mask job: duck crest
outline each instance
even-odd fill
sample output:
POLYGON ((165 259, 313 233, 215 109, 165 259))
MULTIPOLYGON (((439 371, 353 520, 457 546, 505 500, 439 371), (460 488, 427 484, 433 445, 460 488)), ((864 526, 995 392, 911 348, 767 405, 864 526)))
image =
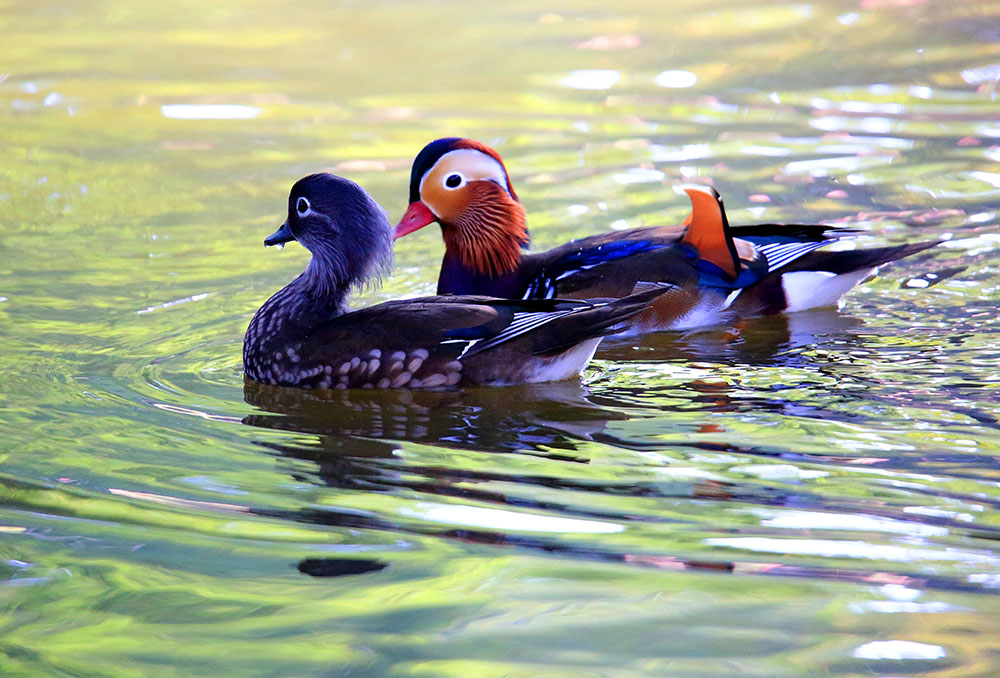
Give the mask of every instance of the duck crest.
POLYGON ((409 197, 409 202, 413 203, 420 200, 420 182, 424 175, 446 154, 452 151, 462 149, 474 150, 487 155, 497 161, 503 170, 506 181, 506 190, 515 201, 519 199, 511 184, 507 170, 502 158, 496 150, 476 140, 456 137, 449 137, 436 140, 426 145, 420 152, 414 160, 411 170, 409 197))
POLYGON ((471 198, 468 206, 454 224, 442 225, 442 232, 447 250, 455 252, 464 266, 476 273, 492 277, 497 277, 515 270, 521 262, 521 249, 527 247, 529 239, 524 208, 502 188, 489 182, 477 182, 469 186, 471 198))
POLYGON ((498 162, 503 170, 506 181, 506 187, 507 192, 514 201, 520 201, 511 184, 507 170, 502 158, 496 150, 480 142, 470 139, 459 139, 450 150, 459 149, 469 149, 481 152, 491 157, 498 162))
POLYGON ((684 190, 692 202, 692 212, 683 223, 687 229, 681 241, 696 247, 700 257, 718 267, 733 279, 739 276, 741 264, 725 212, 723 202, 718 192, 710 188, 710 193, 700 189, 690 188, 684 190))

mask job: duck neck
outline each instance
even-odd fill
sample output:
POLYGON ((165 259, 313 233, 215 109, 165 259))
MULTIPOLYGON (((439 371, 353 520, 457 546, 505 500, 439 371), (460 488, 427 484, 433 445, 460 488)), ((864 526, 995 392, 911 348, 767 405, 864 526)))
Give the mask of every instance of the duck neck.
POLYGON ((527 246, 529 238, 523 207, 502 188, 490 182, 476 182, 469 184, 470 202, 464 211, 452 221, 441 221, 442 233, 448 255, 459 260, 465 268, 477 275, 489 278, 499 278, 516 270, 521 262, 522 248, 527 246))
POLYGON ((328 266, 321 256, 315 253, 306 270, 264 303, 252 319, 247 331, 245 345, 247 350, 265 350, 271 342, 284 343, 291 334, 301 335, 308 332, 321 323, 348 311, 347 298, 352 283, 335 274, 335 267, 328 266))
POLYGON ((343 272, 349 269, 344 262, 331 259, 336 253, 318 250, 314 247, 312 257, 305 271, 289 285, 296 285, 299 294, 313 309, 327 317, 347 312, 347 298, 353 281, 345 278, 343 272))
POLYGON ((447 250, 442 261, 438 282, 437 294, 482 295, 516 299, 521 297, 526 289, 520 270, 516 269, 497 275, 484 274, 469 267, 460 256, 453 252, 447 250))

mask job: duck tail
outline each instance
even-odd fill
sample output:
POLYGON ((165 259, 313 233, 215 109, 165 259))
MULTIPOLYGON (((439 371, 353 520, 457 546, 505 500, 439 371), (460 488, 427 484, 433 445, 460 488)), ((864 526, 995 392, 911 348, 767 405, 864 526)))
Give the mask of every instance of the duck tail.
POLYGON ((856 271, 872 269, 882 265, 917 253, 938 245, 941 241, 925 241, 923 242, 895 246, 856 250, 827 251, 822 249, 816 250, 795 260, 778 271, 782 274, 801 271, 821 271, 839 274, 850 273, 856 271))
MULTIPOLYGON (((768 280, 772 281, 770 287, 781 292, 778 296, 783 302, 784 310, 791 312, 835 304, 844 294, 868 276, 874 274, 881 265, 927 249, 936 245, 936 240, 899 246, 828 252, 820 250, 812 252, 777 270, 768 280)), ((761 289, 768 289, 766 283, 761 289)))

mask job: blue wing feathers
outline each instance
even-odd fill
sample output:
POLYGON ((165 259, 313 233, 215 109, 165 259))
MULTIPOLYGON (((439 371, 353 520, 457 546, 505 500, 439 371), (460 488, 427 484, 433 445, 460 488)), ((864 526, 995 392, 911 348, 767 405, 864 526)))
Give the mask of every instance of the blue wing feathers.
POLYGON ((609 242, 598 246, 574 251, 561 256, 556 263, 566 270, 591 266, 624 258, 643 252, 651 251, 673 245, 673 243, 666 243, 649 240, 624 240, 609 242))

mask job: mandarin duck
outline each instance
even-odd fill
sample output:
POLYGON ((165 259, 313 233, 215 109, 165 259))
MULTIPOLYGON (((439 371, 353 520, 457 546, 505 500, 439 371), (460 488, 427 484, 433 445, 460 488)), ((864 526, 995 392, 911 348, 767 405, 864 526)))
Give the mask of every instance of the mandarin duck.
POLYGON ((495 150, 473 139, 447 138, 431 142, 417 156, 411 169, 409 207, 395 229, 396 240, 435 221, 441 226, 445 250, 438 281, 437 294, 486 294, 514 299, 620 297, 661 282, 675 287, 659 297, 649 309, 631 319, 628 333, 702 327, 737 318, 803 310, 835 304, 847 291, 874 272, 878 266, 934 246, 937 241, 849 251, 831 251, 822 249, 852 231, 826 225, 791 225, 765 224, 730 227, 720 195, 713 188, 687 188, 692 214, 679 226, 646 227, 585 237, 544 252, 524 253, 530 241, 524 211, 512 186, 503 161, 495 150))
POLYGON ((382 208, 356 183, 329 174, 315 174, 299 180, 291 189, 286 222, 264 242, 275 246, 295 239, 313 254, 305 272, 269 299, 254 315, 245 334, 243 357, 245 378, 259 383, 304 388, 429 388, 471 383, 497 385, 560 380, 578 376, 610 329, 645 309, 662 290, 602 301, 497 299, 484 296, 428 297, 391 301, 351 312, 346 305, 349 291, 388 269, 392 258, 392 229, 382 208))

